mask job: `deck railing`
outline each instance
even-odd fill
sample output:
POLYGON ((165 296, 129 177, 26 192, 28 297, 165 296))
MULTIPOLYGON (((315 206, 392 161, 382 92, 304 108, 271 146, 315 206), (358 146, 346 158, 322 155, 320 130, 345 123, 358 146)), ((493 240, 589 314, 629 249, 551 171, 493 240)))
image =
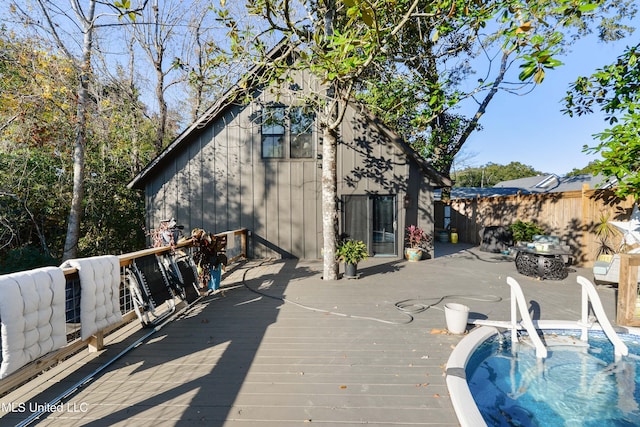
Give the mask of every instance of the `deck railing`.
MULTIPOLYGON (((45 355, 31 362, 0 381, 0 396, 25 383, 42 372, 84 349, 93 352, 101 350, 104 346, 104 337, 138 318, 134 310, 134 304, 128 288, 125 284, 125 278, 133 260, 152 254, 161 255, 170 253, 175 249, 170 246, 163 247, 151 248, 125 254, 119 255, 120 265, 120 308, 123 315, 122 322, 99 331, 87 340, 80 340, 79 306, 78 301, 82 284, 79 278, 78 271, 74 268, 67 268, 63 269, 66 281, 66 287, 67 345, 60 349, 45 355)), ((226 255, 230 264, 247 257, 247 242, 248 232, 246 228, 216 234, 217 237, 226 236, 227 240, 226 255)), ((191 255, 194 249, 191 240, 186 240, 174 245, 176 250, 184 251, 191 255)))

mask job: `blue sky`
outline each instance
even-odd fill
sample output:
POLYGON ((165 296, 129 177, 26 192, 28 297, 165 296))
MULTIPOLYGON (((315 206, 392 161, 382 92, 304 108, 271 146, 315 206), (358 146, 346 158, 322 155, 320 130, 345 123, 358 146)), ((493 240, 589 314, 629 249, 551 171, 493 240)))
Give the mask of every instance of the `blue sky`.
POLYGON ((497 94, 481 120, 483 130, 472 135, 464 146, 460 168, 471 166, 476 167, 489 163, 506 164, 515 161, 531 166, 538 171, 563 175, 575 168, 584 167, 597 156, 584 154, 582 149, 585 144, 591 146, 595 145, 592 135, 605 129, 607 124, 599 112, 586 116, 572 118, 562 113, 562 100, 570 84, 580 75, 591 75, 596 69, 612 62, 623 52, 625 46, 635 44, 637 37, 631 37, 614 44, 606 44, 598 41, 593 38, 580 41, 573 46, 569 55, 559 58, 565 65, 547 72, 545 79, 533 92, 523 96, 519 96, 503 92, 497 94))

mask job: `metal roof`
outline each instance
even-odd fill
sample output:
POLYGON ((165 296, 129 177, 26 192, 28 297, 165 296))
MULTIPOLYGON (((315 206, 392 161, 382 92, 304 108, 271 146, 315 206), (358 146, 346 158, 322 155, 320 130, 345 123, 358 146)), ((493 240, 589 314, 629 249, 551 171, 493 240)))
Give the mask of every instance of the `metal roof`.
MULTIPOLYGON (((585 174, 561 177, 554 174, 549 174, 504 181, 500 182, 493 187, 451 187, 451 199, 466 199, 503 196, 518 194, 552 193, 556 192, 577 191, 582 190, 584 184, 588 184, 590 189, 601 188, 610 188, 616 185, 617 181, 615 178, 609 178, 602 175, 597 175, 585 174)), ((437 190, 434 194, 436 200, 441 200, 441 191, 437 190)))
POLYGON ((618 182, 614 179, 608 178, 603 175, 584 174, 572 176, 560 176, 553 174, 548 174, 512 180, 504 181, 497 184, 493 187, 505 188, 503 187, 518 188, 533 193, 545 193, 556 192, 577 191, 582 189, 584 184, 588 184, 590 188, 609 188, 613 186, 618 182))
MULTIPOLYGON (((503 187, 499 188, 493 187, 451 187, 451 199, 466 199, 490 197, 505 196, 516 194, 519 192, 522 194, 529 194, 529 192, 520 188, 514 187, 503 187)), ((435 200, 441 200, 441 190, 434 190, 434 196, 435 200)))

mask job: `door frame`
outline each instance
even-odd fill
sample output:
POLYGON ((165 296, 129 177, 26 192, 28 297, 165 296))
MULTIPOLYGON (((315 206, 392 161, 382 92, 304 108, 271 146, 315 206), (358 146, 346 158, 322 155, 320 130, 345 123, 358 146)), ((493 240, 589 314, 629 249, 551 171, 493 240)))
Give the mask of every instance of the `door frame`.
POLYGON ((374 256, 398 256, 398 218, 399 214, 398 209, 398 198, 397 194, 343 194, 340 201, 341 209, 341 236, 362 240, 366 243, 369 251, 374 256), (374 252, 374 224, 375 202, 377 198, 392 198, 392 206, 393 242, 393 252, 374 252), (360 227, 360 233, 355 233, 349 229, 350 216, 349 210, 352 208, 366 211, 366 222, 365 227, 360 227))

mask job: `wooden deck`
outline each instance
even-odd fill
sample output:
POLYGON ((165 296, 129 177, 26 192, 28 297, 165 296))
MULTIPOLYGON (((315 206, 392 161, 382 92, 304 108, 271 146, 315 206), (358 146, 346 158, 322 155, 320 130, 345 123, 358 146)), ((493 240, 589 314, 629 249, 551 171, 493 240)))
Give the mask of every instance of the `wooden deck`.
MULTIPOLYGON (((519 280, 526 296, 542 319, 578 319, 580 315, 580 290, 574 277, 579 273, 588 277, 588 270, 572 271, 565 281, 538 281, 517 274, 512 258, 479 252, 474 248, 414 264, 392 259, 373 259, 360 264, 361 279, 322 282, 319 262, 287 261, 253 261, 237 266, 223 281, 224 293, 202 298, 185 312, 119 358, 115 356, 151 332, 135 323, 104 340, 108 348, 99 354, 81 353, 1 399, 0 425, 15 425, 78 383, 107 362, 112 363, 54 408, 44 408, 45 415, 32 424, 59 426, 270 426, 307 425, 349 426, 365 424, 375 426, 458 425, 445 384, 444 365, 460 336, 447 334, 443 311, 433 307, 414 315, 413 321, 395 307, 395 302, 415 298, 425 305, 437 303, 440 297, 451 295, 475 296, 473 300, 459 297, 446 300, 470 305, 472 312, 496 320, 509 319, 507 274, 519 280), (485 295, 502 296, 502 302, 486 301, 485 295)), ((602 287, 599 291, 610 319, 614 319, 614 290, 602 287)))

